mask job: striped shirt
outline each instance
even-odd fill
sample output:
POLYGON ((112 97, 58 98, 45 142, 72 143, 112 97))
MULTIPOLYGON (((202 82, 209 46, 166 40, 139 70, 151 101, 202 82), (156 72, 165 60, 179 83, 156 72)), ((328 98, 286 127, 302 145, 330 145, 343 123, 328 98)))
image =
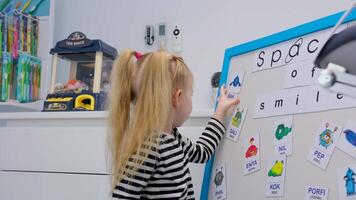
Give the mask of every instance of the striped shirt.
MULTIPOLYGON (((113 193, 113 197, 119 199, 165 199, 169 200, 176 199, 194 199, 194 193, 192 181, 188 166, 188 162, 201 163, 205 163, 211 158, 225 131, 225 127, 221 122, 214 118, 211 118, 208 123, 204 131, 195 144, 189 139, 181 135, 176 128, 173 129, 172 134, 162 133, 157 139, 155 148, 151 149, 153 151, 149 151, 148 156, 138 170, 136 175, 131 177, 124 176, 124 178, 117 184, 113 193)), ((130 166, 130 159, 127 165, 130 166)))

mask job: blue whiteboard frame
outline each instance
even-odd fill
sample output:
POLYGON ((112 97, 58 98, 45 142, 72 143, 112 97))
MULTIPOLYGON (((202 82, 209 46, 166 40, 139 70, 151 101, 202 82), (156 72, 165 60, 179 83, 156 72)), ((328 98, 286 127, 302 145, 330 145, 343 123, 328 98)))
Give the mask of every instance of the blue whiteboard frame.
MULTIPOLYGON (((315 20, 311 22, 300 25, 272 35, 268 36, 249 42, 229 48, 225 50, 224 58, 220 82, 220 86, 226 83, 231 59, 236 56, 240 55, 259 49, 283 42, 295 38, 299 37, 319 31, 329 28, 334 26, 340 18, 344 11, 338 13, 315 20)), ((208 162, 205 166, 205 168, 201 191, 200 196, 200 200, 208 200, 210 182, 211 178, 212 169, 214 160, 214 155, 208 162)), ((354 9, 345 20, 344 23, 356 20, 356 9, 354 9)))

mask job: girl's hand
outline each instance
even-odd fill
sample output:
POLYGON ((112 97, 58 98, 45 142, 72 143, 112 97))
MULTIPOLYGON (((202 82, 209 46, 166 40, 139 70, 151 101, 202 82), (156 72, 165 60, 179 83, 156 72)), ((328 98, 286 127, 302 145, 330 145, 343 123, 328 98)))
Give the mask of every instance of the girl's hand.
POLYGON ((227 90, 226 85, 222 85, 220 89, 220 95, 218 99, 218 104, 215 112, 213 116, 215 118, 222 122, 223 122, 224 119, 226 114, 230 107, 234 106, 240 103, 240 102, 239 98, 229 99, 228 100, 227 94, 227 90))

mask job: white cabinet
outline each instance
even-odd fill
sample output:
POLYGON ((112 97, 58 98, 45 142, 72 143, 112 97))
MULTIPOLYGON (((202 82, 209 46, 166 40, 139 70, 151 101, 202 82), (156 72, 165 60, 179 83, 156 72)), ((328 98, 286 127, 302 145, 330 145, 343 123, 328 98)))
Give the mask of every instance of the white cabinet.
POLYGON ((6 128, 0 128, 0 144, 1 150, 0 165, 0 169, 7 170, 41 171, 48 172, 70 172, 93 173, 99 173, 103 174, 107 173, 106 162, 106 129, 101 127, 88 128, 84 127, 63 127, 26 127, 17 128, 10 127, 6 128))
MULTIPOLYGON (((44 113, 36 112, 32 113, 0 113, 0 200, 17 200, 21 199, 32 200, 76 200, 80 199, 95 200, 110 199, 110 183, 107 142, 106 137, 106 112, 78 112, 44 113)), ((195 140, 200 136, 209 118, 211 111, 193 113, 180 130, 182 134, 195 140)), ((204 167, 204 164, 192 164, 190 168, 197 200, 199 197, 204 167)))
POLYGON ((20 172, 2 172, 0 174, 0 199, 5 200, 79 200, 103 200, 110 199, 110 181, 109 176, 77 174, 53 173, 42 173, 20 172))

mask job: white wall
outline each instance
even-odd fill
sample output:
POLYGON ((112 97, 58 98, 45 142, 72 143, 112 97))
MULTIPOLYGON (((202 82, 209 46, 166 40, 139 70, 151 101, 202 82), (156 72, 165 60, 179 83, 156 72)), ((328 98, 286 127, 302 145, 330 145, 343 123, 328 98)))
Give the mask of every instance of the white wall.
MULTIPOLYGON (((350 0, 327 1, 323 0, 300 0, 296 1, 286 0, 272 0, 268 1, 254 0, 245 1, 229 0, 219 1, 213 0, 98 0, 56 0, 55 34, 54 41, 60 40, 68 36, 72 32, 78 30, 84 32, 89 38, 99 38, 121 50, 125 48, 130 48, 143 51, 153 50, 145 47, 144 42, 144 28, 147 23, 156 25, 160 22, 166 22, 170 31, 175 22, 180 22, 182 26, 183 40, 183 56, 194 73, 195 79, 193 105, 194 109, 208 109, 212 107, 210 100, 211 91, 210 86, 210 78, 213 73, 221 70, 224 53, 226 48, 256 39, 312 20, 344 10, 350 4, 350 0)), ((171 38, 168 39, 170 49, 171 38)))

